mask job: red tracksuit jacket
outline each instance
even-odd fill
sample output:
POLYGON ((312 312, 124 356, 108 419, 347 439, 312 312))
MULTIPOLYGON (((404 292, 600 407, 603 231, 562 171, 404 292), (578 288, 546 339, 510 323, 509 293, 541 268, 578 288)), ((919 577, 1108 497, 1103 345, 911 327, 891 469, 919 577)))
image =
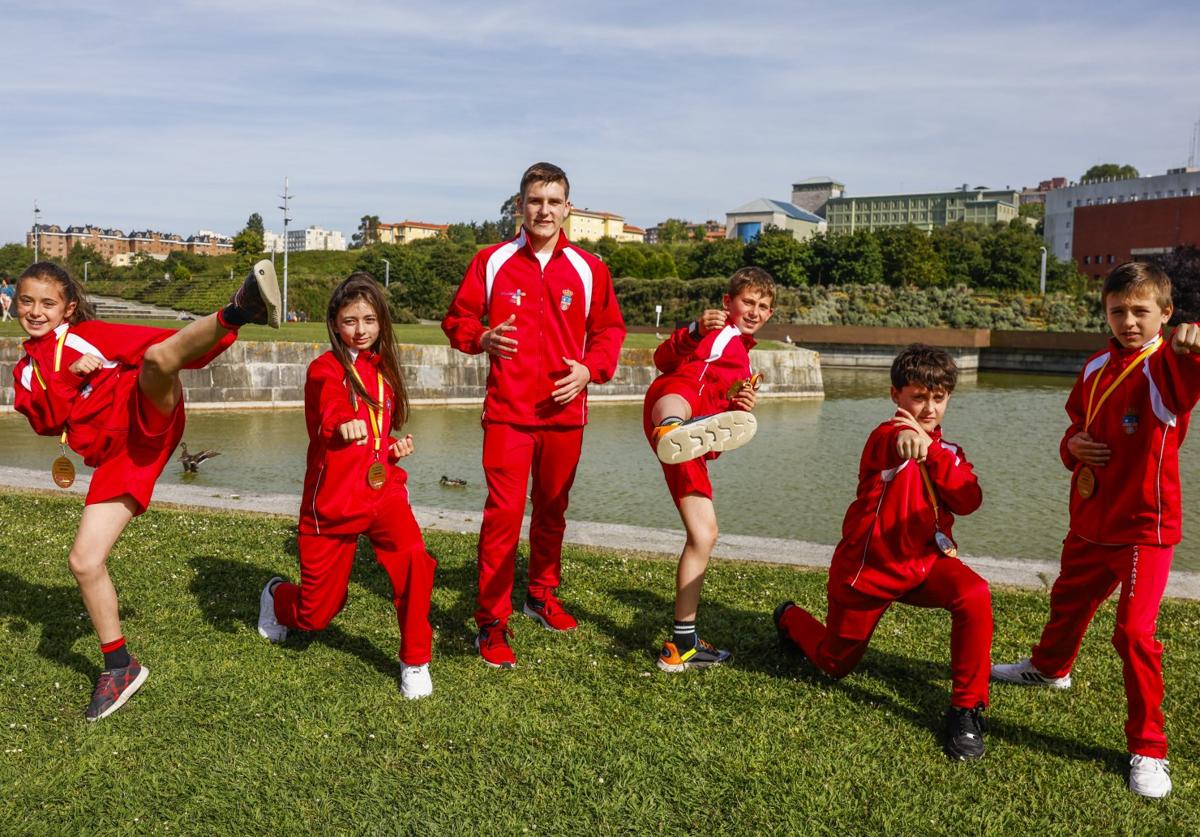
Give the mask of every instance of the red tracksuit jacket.
POLYGON ((1070 530, 1088 541, 1106 545, 1133 544, 1175 545, 1181 541, 1182 502, 1177 453, 1186 436, 1191 411, 1200 396, 1200 354, 1177 355, 1166 341, 1121 383, 1099 410, 1087 431, 1095 440, 1108 444, 1112 455, 1107 465, 1092 468, 1096 478, 1092 496, 1081 498, 1075 486, 1083 466, 1068 450, 1067 440, 1083 430, 1089 395, 1098 374, 1095 401, 1142 349, 1125 349, 1113 338, 1108 348, 1092 356, 1080 373, 1065 406, 1071 422, 1059 446, 1063 464, 1073 472, 1070 497, 1070 530))
MULTIPOLYGON (((407 502, 407 474, 390 454, 390 446, 395 440, 388 435, 395 407, 393 390, 384 382, 385 398, 381 420, 384 434, 377 457, 387 467, 387 481, 382 489, 372 489, 367 481, 368 468, 377 460, 368 404, 359 398, 356 410, 351 399, 352 391, 343 368, 332 351, 327 351, 309 364, 305 388, 305 414, 309 443, 299 525, 304 534, 346 534, 366 531, 382 502, 393 500, 397 491, 403 492, 403 501, 407 502), (364 420, 368 428, 367 445, 342 441, 338 426, 354 419, 364 420)), ((379 358, 375 352, 365 351, 357 353, 355 366, 368 392, 377 395, 379 358)))
POLYGON ((887 599, 896 599, 921 584, 941 554, 933 540, 936 528, 951 537, 955 514, 969 514, 981 506, 982 494, 972 467, 961 448, 943 440, 940 427, 934 430, 925 466, 941 506, 936 527, 934 513, 917 461, 901 460, 896 448, 897 437, 903 428, 888 421, 877 427, 868 439, 861 458, 857 496, 844 517, 842 538, 834 552, 828 585, 831 596, 846 585, 864 594, 887 599))
POLYGON ((753 337, 742 334, 736 326, 728 325, 697 338, 692 325, 677 330, 655 350, 654 365, 665 375, 696 383, 700 403, 698 416, 731 409, 732 387, 750 378, 751 371, 749 351, 757 344, 753 337))
MULTIPOLYGON (((174 330, 89 320, 74 325, 62 324, 54 332, 24 341, 25 356, 14 366, 15 409, 27 417, 33 429, 40 435, 58 435, 67 429, 69 446, 91 467, 97 467, 117 436, 128 431, 128 404, 114 403, 119 378, 137 373, 146 349, 174 334, 174 330), (86 354, 98 356, 104 365, 84 379, 69 371, 71 364, 86 354), (54 372, 56 348, 63 330, 67 330, 59 372, 54 372)), ((186 368, 202 368, 236 340, 237 332, 230 332, 213 350, 186 368)))
POLYGON ((553 402, 554 381, 568 374, 563 356, 581 362, 590 369, 592 383, 604 383, 614 375, 626 331, 607 267, 599 258, 572 245, 562 232, 544 271, 527 242, 524 228, 515 239, 479 251, 470 265, 441 325, 453 347, 468 354, 481 353, 480 337, 485 330, 484 319, 494 327, 515 313, 517 331, 507 334, 518 341, 518 351, 510 361, 491 356, 483 419, 517 425, 578 427, 586 424, 586 390, 565 406, 553 402))

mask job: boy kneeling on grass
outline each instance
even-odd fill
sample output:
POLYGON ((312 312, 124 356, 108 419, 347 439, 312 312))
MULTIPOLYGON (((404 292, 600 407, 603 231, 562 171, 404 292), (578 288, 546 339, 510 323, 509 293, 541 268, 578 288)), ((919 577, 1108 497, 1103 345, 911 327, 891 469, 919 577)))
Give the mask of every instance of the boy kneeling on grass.
POLYGON ((951 611, 951 705, 946 714, 946 753, 957 760, 979 759, 985 753, 981 713, 988 703, 988 683, 993 623, 989 584, 959 560, 952 534, 954 516, 973 513, 983 500, 977 479, 961 448, 942 439, 941 423, 957 379, 957 366, 945 350, 916 343, 898 353, 891 366, 891 397, 897 408, 895 416, 877 427, 869 436, 861 458, 857 496, 845 515, 842 538, 834 551, 828 581, 828 614, 825 626, 791 600, 778 605, 773 617, 782 641, 797 647, 814 666, 836 679, 851 673, 863 656, 877 623, 893 602, 951 611))
POLYGON ((1144 797, 1161 798, 1171 792, 1163 712, 1162 644, 1156 639, 1156 623, 1175 545, 1181 541, 1182 503, 1178 458, 1192 410, 1200 396, 1200 326, 1185 322, 1175 329, 1168 349, 1160 331, 1173 314, 1171 281, 1158 267, 1131 261, 1113 269, 1102 288, 1102 303, 1114 338, 1084 365, 1065 406, 1071 421, 1060 444, 1061 460, 1072 473, 1068 534, 1063 544, 1060 573, 1051 590, 1049 619, 1029 658, 991 668, 994 680, 1066 690, 1071 686, 1070 674, 1083 637, 1097 608, 1120 585, 1113 644, 1122 661, 1128 712, 1125 731, 1130 759, 1129 790, 1144 797))
POLYGON ((651 384, 644 401, 644 431, 662 464, 667 485, 685 526, 687 539, 677 569, 674 625, 671 640, 663 644, 657 663, 661 670, 676 673, 726 662, 731 655, 698 638, 696 627, 697 610, 708 560, 717 539, 718 529, 706 461, 748 442, 756 432, 756 420, 750 412, 755 405, 758 377, 751 373, 749 351, 756 343, 753 335, 771 317, 776 291, 771 275, 758 267, 745 267, 733 273, 721 309, 709 309, 688 326, 679 329, 655 351, 654 362, 662 374, 651 384))

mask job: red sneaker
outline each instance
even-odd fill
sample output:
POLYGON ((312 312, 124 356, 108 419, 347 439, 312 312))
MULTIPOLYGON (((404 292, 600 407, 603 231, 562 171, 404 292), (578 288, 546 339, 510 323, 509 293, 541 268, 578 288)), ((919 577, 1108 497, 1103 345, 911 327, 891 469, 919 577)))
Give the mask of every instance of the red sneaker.
POLYGON ((492 667, 508 669, 514 668, 516 664, 516 657, 508 641, 508 636, 512 636, 512 631, 508 627, 496 620, 486 625, 481 626, 475 640, 475 645, 485 663, 492 667))
POLYGON ((131 654, 130 665, 102 672, 95 687, 90 704, 85 713, 86 720, 92 722, 105 718, 120 709, 141 686, 148 676, 148 669, 140 665, 131 654))
POLYGON ((578 621, 562 608, 561 604, 552 593, 547 592, 542 602, 527 597, 523 609, 524 614, 538 621, 547 629, 553 631, 568 631, 577 628, 578 621))

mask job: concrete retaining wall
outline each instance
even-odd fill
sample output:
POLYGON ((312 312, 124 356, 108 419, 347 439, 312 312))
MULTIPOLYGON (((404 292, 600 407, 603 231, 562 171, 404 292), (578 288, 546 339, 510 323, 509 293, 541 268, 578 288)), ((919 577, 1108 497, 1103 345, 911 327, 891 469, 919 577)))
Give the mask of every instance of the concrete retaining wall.
MULTIPOLYGON (((325 344, 247 341, 234 344, 207 369, 186 370, 181 376, 188 404, 196 406, 238 408, 245 407, 299 406, 303 401, 303 389, 307 365, 327 348, 325 344)), ((402 365, 411 400, 420 403, 468 403, 481 401, 486 391, 487 355, 467 356, 446 346, 400 346, 402 365)), ((798 348, 789 350, 752 352, 752 362, 756 370, 765 374, 761 395, 802 398, 823 398, 823 386, 817 353, 798 348)), ((650 349, 625 349, 615 378, 606 385, 588 387, 591 400, 640 400, 656 374, 650 349)), ((9 407, 13 403, 12 367, 23 354, 19 338, 0 338, 0 405, 9 407)))

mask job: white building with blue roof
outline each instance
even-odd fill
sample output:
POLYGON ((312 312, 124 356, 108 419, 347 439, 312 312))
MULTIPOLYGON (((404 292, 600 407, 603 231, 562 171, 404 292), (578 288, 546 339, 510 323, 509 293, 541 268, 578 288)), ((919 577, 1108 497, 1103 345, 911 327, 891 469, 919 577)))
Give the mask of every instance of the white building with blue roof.
POLYGON ((759 198, 726 213, 726 237, 749 243, 770 225, 789 231, 798 240, 802 241, 826 230, 827 226, 825 219, 801 208, 793 203, 765 198, 759 198))

